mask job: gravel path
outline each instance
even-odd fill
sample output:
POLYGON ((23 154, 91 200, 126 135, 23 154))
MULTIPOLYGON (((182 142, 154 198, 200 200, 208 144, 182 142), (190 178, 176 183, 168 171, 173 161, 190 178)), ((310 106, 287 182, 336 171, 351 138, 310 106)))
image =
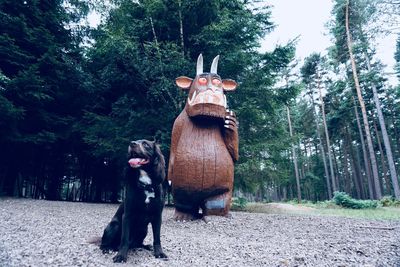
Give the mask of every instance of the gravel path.
MULTIPOLYGON (((400 266, 400 221, 378 221, 342 218, 298 215, 264 214, 233 212, 231 218, 211 217, 208 223, 201 221, 178 223, 172 220, 173 210, 169 208, 164 210, 164 219, 161 238, 164 251, 169 257, 168 261, 155 259, 149 251, 142 250, 129 252, 127 264, 112 264, 113 254, 102 254, 96 245, 87 243, 89 239, 101 235, 104 228, 116 210, 118 205, 58 202, 24 199, 0 199, 0 267, 16 266, 176 266, 180 267, 209 266, 366 266, 400 266)), ((147 243, 152 243, 151 233, 147 238, 147 243)))

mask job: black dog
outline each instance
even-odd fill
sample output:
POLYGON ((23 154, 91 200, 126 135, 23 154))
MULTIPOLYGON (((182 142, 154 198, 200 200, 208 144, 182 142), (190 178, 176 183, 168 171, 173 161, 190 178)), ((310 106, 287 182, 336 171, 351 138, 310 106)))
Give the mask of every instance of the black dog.
POLYGON ((153 242, 154 256, 157 258, 168 258, 162 249, 160 239, 160 231, 162 219, 162 211, 164 206, 165 198, 163 183, 165 176, 165 161, 160 149, 156 143, 146 140, 139 140, 130 142, 128 150, 128 166, 126 170, 125 179, 125 200, 119 207, 116 213, 104 231, 102 238, 100 247, 104 252, 110 250, 118 250, 118 254, 113 258, 114 262, 125 262, 129 248, 149 248, 149 246, 144 246, 143 241, 147 234, 148 223, 151 223, 154 243, 153 242))

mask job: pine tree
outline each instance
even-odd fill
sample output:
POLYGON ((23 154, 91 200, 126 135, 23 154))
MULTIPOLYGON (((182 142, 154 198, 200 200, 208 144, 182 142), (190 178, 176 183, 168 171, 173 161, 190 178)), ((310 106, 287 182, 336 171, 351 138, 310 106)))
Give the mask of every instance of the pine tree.
POLYGON ((73 122, 81 111, 79 99, 84 93, 82 87, 84 75, 79 67, 80 55, 76 40, 66 26, 72 19, 72 13, 68 13, 63 6, 64 1, 36 1, 32 0, 20 1, 3 0, 0 4, 0 69, 3 82, 5 77, 6 83, 0 92, 0 105, 2 109, 7 109, 6 116, 0 118, 0 125, 8 125, 0 131, 0 142, 5 145, 1 152, 2 163, 7 167, 1 178, 4 179, 3 188, 7 193, 20 192, 21 186, 19 179, 26 179, 33 184, 33 178, 38 179, 49 178, 44 182, 36 182, 44 193, 45 185, 48 189, 46 193, 48 198, 55 199, 59 197, 60 184, 63 176, 63 161, 68 149, 67 141, 71 136, 73 122), (23 167, 19 167, 21 151, 25 151, 23 167))

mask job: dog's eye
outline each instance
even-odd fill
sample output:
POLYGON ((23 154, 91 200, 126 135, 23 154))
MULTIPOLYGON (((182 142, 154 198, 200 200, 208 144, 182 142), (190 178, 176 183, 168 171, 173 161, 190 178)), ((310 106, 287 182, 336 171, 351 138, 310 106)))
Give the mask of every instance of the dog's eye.
POLYGON ((150 145, 147 143, 143 143, 143 146, 146 148, 150 148, 150 145))

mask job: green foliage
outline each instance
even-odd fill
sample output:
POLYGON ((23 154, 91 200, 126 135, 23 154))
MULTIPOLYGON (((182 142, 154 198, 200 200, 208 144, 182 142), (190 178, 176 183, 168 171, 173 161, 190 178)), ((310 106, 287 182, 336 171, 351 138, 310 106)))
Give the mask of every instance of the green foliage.
POLYGON ((345 208, 358 209, 362 209, 377 208, 379 203, 378 201, 370 200, 357 200, 350 197, 347 193, 343 192, 334 192, 334 196, 333 199, 337 205, 341 206, 345 208))
POLYGON ((237 210, 241 211, 246 209, 248 202, 248 200, 246 198, 242 197, 235 197, 237 198, 233 198, 231 209, 233 210, 237 210))
POLYGON ((396 43, 396 47, 395 54, 394 58, 396 63, 395 64, 395 70, 397 74, 397 76, 399 79, 400 81, 400 34, 398 34, 398 37, 396 43))
MULTIPOLYGON (((185 105, 186 93, 178 90, 174 83, 175 78, 182 75, 194 77, 196 57, 203 52, 206 72, 214 56, 221 55, 218 71, 222 77, 237 80, 239 87, 235 93, 227 95, 229 108, 236 112, 239 120, 240 159, 235 168, 235 189, 255 193, 263 200, 274 194, 291 198, 296 193, 291 146, 295 147, 301 172, 302 197, 316 201, 326 198, 326 180, 318 139, 326 140, 323 132, 318 137, 318 104, 315 97, 317 87, 322 85, 329 132, 336 158, 340 191, 345 186, 347 163, 364 168, 356 159, 361 153, 359 136, 354 114, 353 90, 354 84, 349 71, 348 54, 344 29, 345 0, 336 0, 330 27, 335 43, 327 57, 316 54, 309 55, 300 71, 301 81, 297 74, 295 56, 296 40, 277 47, 273 52, 259 53, 260 39, 274 29, 270 7, 254 1, 228 0, 195 1, 157 0, 134 1, 130 0, 92 1, 76 0, 60 1, 17 1, 5 0, 0 2, 0 145, 0 190, 12 195, 17 179, 22 176, 24 182, 35 181, 35 186, 46 193, 61 192, 65 180, 79 181, 88 193, 82 200, 100 199, 110 189, 116 197, 127 145, 130 140, 142 138, 159 140, 164 154, 168 157, 172 123, 185 105), (89 31, 82 24, 91 7, 103 14, 99 28, 89 31), (294 136, 289 137, 286 106, 290 107, 294 136), (24 151, 25 166, 19 167, 18 149, 24 151), (307 95, 296 100, 301 91, 307 95), (66 174, 73 178, 63 179, 66 174)), ((370 87, 373 82, 378 89, 391 138, 397 140, 399 131, 398 116, 400 110, 397 104, 400 94, 399 87, 386 88, 382 65, 375 60, 371 60, 373 72, 366 71, 365 55, 374 56, 374 48, 368 38, 374 34, 365 30, 374 23, 377 13, 373 1, 350 1, 350 27, 353 38, 355 55, 368 114, 375 114, 370 87)), ((385 198, 381 205, 396 205, 395 201, 385 198)), ((396 62, 399 73, 399 41, 397 41, 396 62)), ((376 141, 379 132, 371 134, 376 141)), ((245 204, 240 200, 235 200, 239 206, 245 204)), ((363 170, 352 170, 353 175, 363 170)), ((342 195, 343 199, 358 206, 342 195)))
POLYGON ((73 132, 73 124, 79 120, 82 113, 83 105, 90 83, 83 81, 87 78, 80 64, 82 60, 79 45, 82 39, 68 25, 79 20, 85 13, 83 1, 76 0, 70 1, 13 1, 5 0, 0 2, 0 113, 0 142, 3 148, 0 154, 2 175, 6 175, 4 186, 7 193, 13 192, 16 177, 22 177, 27 180, 40 179, 41 191, 49 198, 56 199, 64 168, 63 159, 65 154, 72 153, 79 138, 73 132), (24 150, 25 168, 12 169, 19 165, 20 159, 16 154, 20 153, 19 149, 24 150), (71 7, 67 12, 66 6, 71 7))
POLYGON ((246 191, 254 192, 268 181, 281 181, 281 173, 287 176, 285 168, 286 161, 282 155, 286 145, 282 138, 282 132, 286 131, 279 116, 282 104, 295 96, 299 92, 292 87, 281 91, 272 90, 283 69, 293 60, 295 49, 294 44, 279 47, 271 53, 261 54, 255 49, 263 36, 271 30, 270 12, 268 7, 254 8, 251 2, 235 1, 211 1, 206 5, 201 1, 142 1, 138 2, 119 0, 109 14, 106 21, 94 34, 96 43, 88 52, 88 68, 93 76, 97 88, 94 97, 97 101, 88 108, 83 121, 82 130, 85 141, 92 147, 91 153, 96 156, 107 155, 112 158, 118 158, 120 149, 114 149, 125 145, 125 140, 159 136, 164 151, 167 156, 173 121, 183 108, 186 98, 185 93, 180 92, 173 83, 176 77, 183 75, 193 77, 195 72, 195 64, 198 54, 203 53, 206 69, 215 55, 222 55, 217 72, 224 78, 235 79, 240 85, 235 93, 227 96, 230 109, 236 112, 240 122, 240 154, 244 155, 238 164, 236 170, 235 186, 246 191), (182 16, 183 36, 180 32, 180 16, 182 16))
POLYGON ((400 200, 396 200, 393 196, 384 196, 383 198, 379 200, 380 204, 384 207, 400 207, 400 200))

